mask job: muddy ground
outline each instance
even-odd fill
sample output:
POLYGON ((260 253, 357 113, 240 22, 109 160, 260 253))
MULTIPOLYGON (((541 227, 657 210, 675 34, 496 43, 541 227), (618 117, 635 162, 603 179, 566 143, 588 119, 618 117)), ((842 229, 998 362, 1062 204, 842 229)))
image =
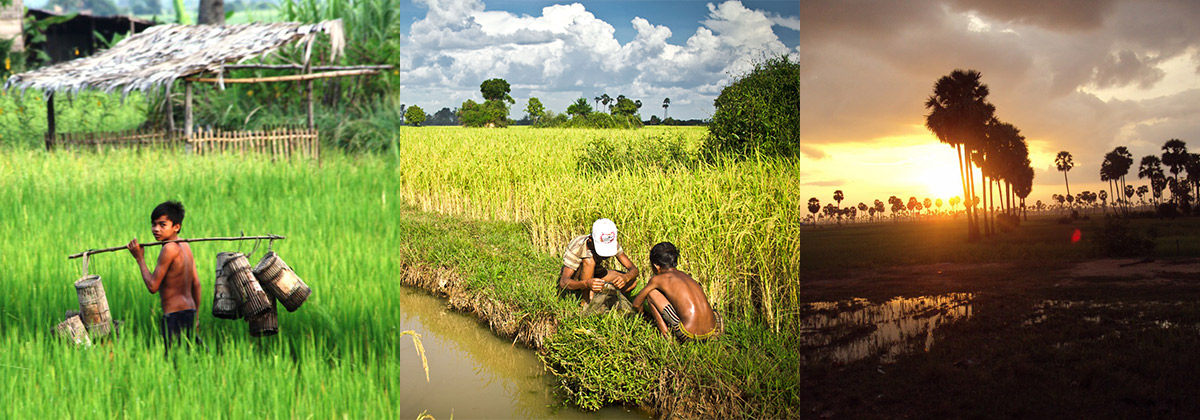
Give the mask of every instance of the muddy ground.
MULTIPOLYGON (((876 303, 894 298, 971 293, 972 316, 934 329, 929 344, 914 339, 909 351, 897 357, 872 357, 846 362, 816 358, 805 363, 801 372, 801 416, 805 418, 1192 418, 1200 416, 1200 287, 1200 259, 1179 259, 967 264, 935 264, 812 272, 801 292, 807 302, 836 302, 860 297, 876 303)), ((819 349, 802 348, 801 360, 819 349)))

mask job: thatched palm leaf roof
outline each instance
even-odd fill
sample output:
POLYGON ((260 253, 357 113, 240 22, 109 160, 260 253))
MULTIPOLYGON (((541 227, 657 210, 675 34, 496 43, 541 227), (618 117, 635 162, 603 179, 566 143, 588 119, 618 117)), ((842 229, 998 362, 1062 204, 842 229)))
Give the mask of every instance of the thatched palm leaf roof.
POLYGON ((344 45, 344 36, 340 19, 313 24, 289 23, 257 23, 221 26, 209 25, 165 25, 155 26, 121 41, 113 47, 98 54, 11 76, 4 85, 4 90, 36 88, 48 92, 60 91, 74 93, 87 88, 111 92, 120 88, 125 95, 131 91, 167 87, 177 79, 203 72, 217 72, 224 64, 240 62, 274 51, 285 45, 298 41, 310 41, 319 31, 330 34, 334 54, 339 54, 344 45))

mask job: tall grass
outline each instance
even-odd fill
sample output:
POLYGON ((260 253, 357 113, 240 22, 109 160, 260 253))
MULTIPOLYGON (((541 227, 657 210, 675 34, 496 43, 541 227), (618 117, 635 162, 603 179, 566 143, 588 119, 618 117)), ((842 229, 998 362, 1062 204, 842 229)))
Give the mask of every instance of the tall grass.
POLYGON ((799 230, 802 208, 798 195, 799 165, 795 160, 767 159, 740 162, 722 161, 709 165, 603 164, 604 159, 636 160, 638 153, 620 153, 597 157, 596 141, 611 144, 614 150, 638 150, 638 143, 685 144, 686 153, 694 153, 706 131, 699 127, 649 127, 636 131, 607 131, 576 129, 474 129, 454 127, 407 127, 398 132, 399 192, 423 210, 487 220, 507 220, 527 223, 532 242, 540 251, 557 254, 572 236, 586 233, 595 219, 607 216, 620 228, 622 245, 637 265, 647 272, 649 248, 659 241, 673 241, 682 251, 681 269, 692 273, 705 287, 716 307, 738 318, 765 322, 774 329, 794 327, 783 320, 794 311, 799 289, 799 230), (662 143, 664 136, 683 140, 662 143))
MULTIPOLYGON (((412 235, 396 226, 412 211, 394 200, 399 174, 379 157, 326 154, 322 168, 310 162, 268 161, 264 158, 219 156, 200 157, 167 152, 121 151, 103 154, 9 150, 0 152, 0 320, 0 392, 8 402, 0 410, 1 418, 133 417, 140 418, 201 415, 211 418, 397 418, 400 380, 424 380, 400 377, 400 357, 416 357, 413 347, 391 321, 400 318, 400 309, 390 304, 401 296, 393 276, 400 264, 387 253, 412 235), (161 313, 157 296, 148 294, 127 252, 93 255, 88 272, 102 276, 113 318, 125 321, 121 338, 79 349, 53 338, 52 329, 67 309, 79 307, 72 282, 81 276, 79 260, 66 260, 69 253, 149 238, 149 210, 165 199, 180 199, 188 209, 181 236, 191 237, 270 233, 288 236, 272 246, 315 291, 307 303, 294 313, 279 310, 280 335, 259 339, 248 336, 246 322, 213 319, 210 307, 215 254, 226 250, 252 251, 251 243, 193 243, 204 294, 199 310, 200 333, 210 346, 207 351, 176 352, 165 362, 156 322, 161 313)), ((263 243, 252 260, 266 253, 263 243)))

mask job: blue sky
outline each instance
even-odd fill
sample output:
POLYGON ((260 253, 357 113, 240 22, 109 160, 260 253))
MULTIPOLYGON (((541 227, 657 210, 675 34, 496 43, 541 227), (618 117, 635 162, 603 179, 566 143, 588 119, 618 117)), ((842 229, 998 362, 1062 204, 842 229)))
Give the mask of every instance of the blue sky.
POLYGON ((670 116, 681 119, 706 118, 712 114, 712 101, 733 76, 746 72, 757 60, 778 54, 799 55, 799 3, 795 1, 588 1, 572 3, 535 0, 415 0, 402 5, 402 102, 420 106, 431 114, 444 107, 457 108, 467 99, 482 100, 477 87, 484 80, 498 76, 513 84, 512 118, 521 118, 528 97, 537 97, 551 110, 560 113, 579 96, 590 99, 605 93, 613 97, 622 94, 642 101, 641 117, 662 116, 662 98, 671 98, 670 116))

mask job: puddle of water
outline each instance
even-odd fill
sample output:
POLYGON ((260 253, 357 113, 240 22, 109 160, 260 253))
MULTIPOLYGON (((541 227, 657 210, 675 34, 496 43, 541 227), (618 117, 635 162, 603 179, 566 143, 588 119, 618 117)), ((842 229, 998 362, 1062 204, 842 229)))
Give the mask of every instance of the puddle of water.
POLYGON ((563 405, 552 389, 552 376, 545 372, 542 363, 533 351, 498 337, 475 319, 447 308, 444 300, 417 289, 404 288, 397 303, 402 309, 403 318, 399 322, 399 330, 413 330, 420 334, 428 361, 430 381, 426 383, 420 357, 412 346, 410 336, 402 337, 401 373, 406 380, 400 381, 400 418, 415 418, 424 411, 436 418, 552 418, 575 419, 651 419, 648 413, 622 407, 608 407, 596 412, 587 412, 563 405))
POLYGON ((934 343, 933 330, 942 325, 968 318, 972 315, 971 299, 975 296, 968 293, 956 293, 944 295, 909 298, 895 298, 879 304, 860 299, 838 302, 817 302, 808 304, 806 309, 802 309, 800 343, 802 360, 828 360, 845 363, 880 355, 883 362, 890 362, 900 355, 918 348, 929 351, 934 343))

